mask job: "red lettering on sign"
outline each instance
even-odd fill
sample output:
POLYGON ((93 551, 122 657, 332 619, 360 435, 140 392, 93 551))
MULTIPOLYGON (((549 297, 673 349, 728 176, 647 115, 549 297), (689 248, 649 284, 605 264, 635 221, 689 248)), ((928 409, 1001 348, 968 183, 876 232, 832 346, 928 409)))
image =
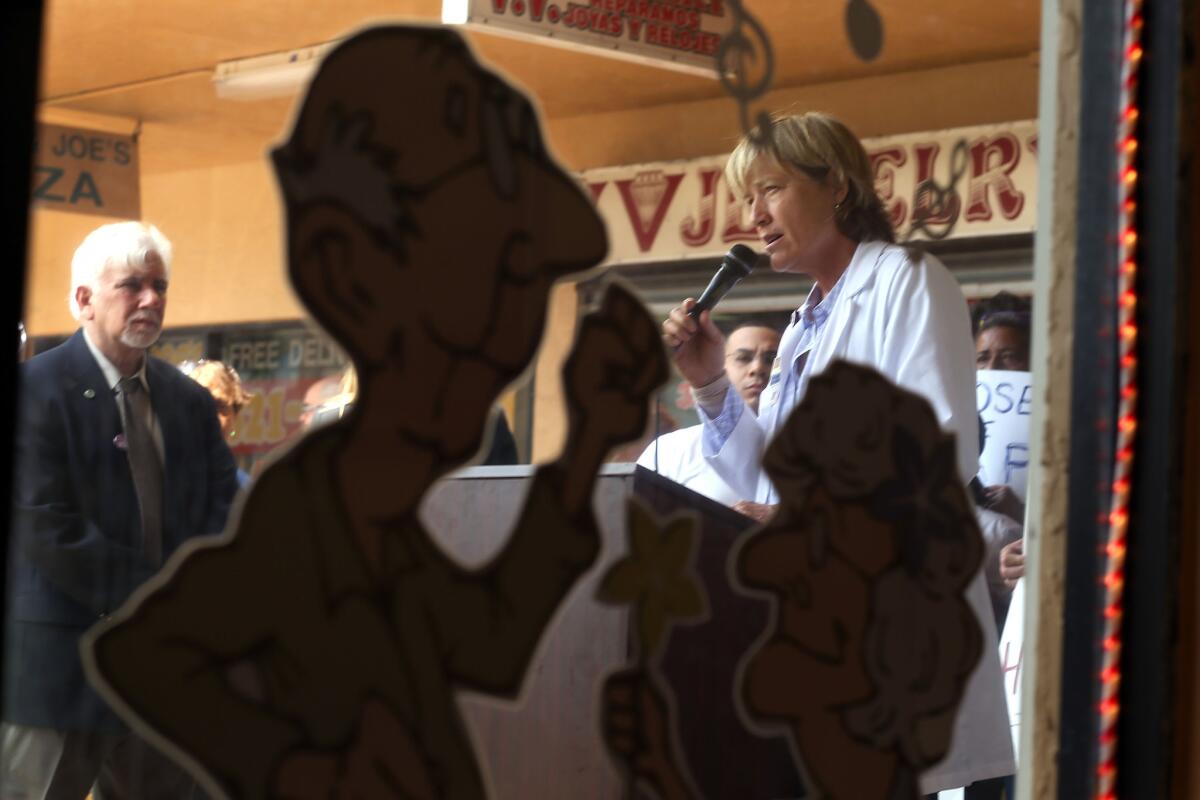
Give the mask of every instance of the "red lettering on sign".
POLYGON ((922 184, 933 177, 936 181, 934 174, 937 158, 941 147, 937 143, 913 144, 913 151, 917 166, 916 185, 916 193, 913 204, 913 220, 919 219, 930 225, 940 225, 950 223, 957 219, 962 204, 956 192, 949 196, 945 205, 940 214, 933 214, 933 193, 928 191, 920 191, 922 184))
POLYGON ((683 174, 667 175, 660 173, 642 173, 637 178, 615 181, 620 193, 638 243, 639 249, 643 252, 650 250, 661 226, 667 210, 683 177, 683 174), (650 209, 649 219, 643 219, 642 209, 650 209), (634 197, 636 182, 638 197, 634 197))
POLYGON ((993 218, 989 198, 989 189, 994 190, 1002 217, 1007 220, 1013 220, 1020 214, 1025 202, 1024 193, 1018 190, 1010 176, 1020 162, 1021 152, 1017 138, 1012 133, 1000 133, 990 139, 980 138, 974 141, 970 148, 972 167, 968 193, 969 199, 965 219, 969 221, 985 221, 993 218))
POLYGON ((1027 145, 1031 153, 1036 157, 1038 153, 1038 137, 1036 133, 1027 139, 1027 145))
POLYGON ((701 183, 697 217, 689 216, 681 222, 680 233, 681 237, 688 246, 697 247, 708 243, 712 238, 715 226, 716 186, 721 173, 721 169, 711 169, 698 172, 701 183))
POLYGON ((1002 670, 1005 674, 1005 680, 1008 676, 1007 673, 1013 672, 1010 693, 1016 695, 1020 685, 1019 678, 1023 654, 1023 644, 1019 645, 1014 659, 1010 662, 1009 658, 1011 649, 1013 642, 1005 642, 1004 653, 1002 659, 1002 670))
POLYGON ((899 228, 905 218, 908 206, 903 199, 895 198, 895 168, 904 165, 907 161, 907 155, 902 147, 895 147, 867 154, 874 174, 874 186, 894 228, 899 228))
POLYGON ((759 238, 752 221, 747 228, 742 225, 745 215, 745 203, 734 196, 732 191, 726 191, 726 225, 723 232, 722 241, 726 243, 738 241, 755 241, 759 238))
POLYGON ((609 183, 606 181, 595 183, 588 183, 587 187, 591 195, 593 203, 598 203, 599 198, 604 189, 609 183))

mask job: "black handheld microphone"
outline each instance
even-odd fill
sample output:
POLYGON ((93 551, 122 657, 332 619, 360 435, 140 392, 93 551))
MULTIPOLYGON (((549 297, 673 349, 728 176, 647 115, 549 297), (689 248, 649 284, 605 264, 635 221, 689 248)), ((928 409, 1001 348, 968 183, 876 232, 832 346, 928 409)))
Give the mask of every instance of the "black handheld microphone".
POLYGON ((702 311, 712 309, 725 295, 735 285, 752 271, 759 256, 750 248, 741 244, 733 246, 725 256, 719 268, 702 294, 688 314, 696 320, 702 311))

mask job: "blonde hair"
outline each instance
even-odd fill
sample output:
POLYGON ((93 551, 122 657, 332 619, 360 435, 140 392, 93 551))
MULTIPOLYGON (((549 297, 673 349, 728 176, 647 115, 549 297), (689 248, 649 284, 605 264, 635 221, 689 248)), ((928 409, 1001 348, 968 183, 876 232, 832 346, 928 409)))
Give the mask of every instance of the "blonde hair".
POLYGON ((234 368, 218 360, 201 359, 197 361, 185 361, 179 365, 180 370, 212 393, 214 388, 221 387, 228 393, 235 414, 250 401, 251 396, 243 387, 237 372, 234 368))
POLYGON ((358 391, 358 379, 357 372, 351 362, 345 368, 339 382, 339 392, 340 396, 344 397, 346 403, 352 402, 356 399, 358 391))
POLYGON ((895 234, 892 224, 874 189, 874 179, 870 161, 860 141, 843 123, 831 116, 817 111, 794 115, 774 115, 766 129, 759 127, 742 139, 728 158, 725 169, 726 181, 736 196, 746 195, 748 177, 754 164, 761 158, 785 169, 802 172, 818 182, 828 181, 833 185, 846 188, 846 195, 835 211, 835 222, 840 232, 853 241, 876 240, 895 242, 895 234))
POLYGON ((155 226, 140 222, 123 222, 101 226, 90 233, 74 252, 71 265, 71 286, 68 301, 72 316, 78 321, 81 312, 76 297, 78 287, 84 286, 94 291, 99 277, 110 263, 123 261, 129 265, 139 269, 145 266, 147 258, 154 252, 162 262, 165 275, 169 281, 173 251, 171 243, 155 226))

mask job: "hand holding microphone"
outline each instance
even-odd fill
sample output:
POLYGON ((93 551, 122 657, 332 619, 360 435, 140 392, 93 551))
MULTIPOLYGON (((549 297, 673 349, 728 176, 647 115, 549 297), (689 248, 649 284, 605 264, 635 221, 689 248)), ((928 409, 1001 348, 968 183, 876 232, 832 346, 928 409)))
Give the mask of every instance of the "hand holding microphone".
POLYGON ((733 286, 751 271, 757 259, 755 252, 744 245, 735 245, 725 257, 713 278, 699 299, 688 298, 670 312, 662 327, 664 342, 672 353, 677 367, 685 379, 693 386, 704 386, 724 374, 724 337, 711 320, 711 310, 733 286))
POLYGON ((710 310, 742 279, 748 276, 753 269, 758 258, 757 254, 745 245, 738 244, 733 246, 725 256, 719 268, 702 294, 688 313, 694 318, 698 318, 703 311, 710 310))

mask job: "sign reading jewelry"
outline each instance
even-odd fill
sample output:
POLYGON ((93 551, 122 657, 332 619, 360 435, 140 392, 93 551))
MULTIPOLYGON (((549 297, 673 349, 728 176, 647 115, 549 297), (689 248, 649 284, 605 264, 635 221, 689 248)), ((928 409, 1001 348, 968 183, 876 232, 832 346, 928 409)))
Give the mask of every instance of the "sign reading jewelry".
MULTIPOLYGON (((901 239, 943 239, 1033 232, 1036 223, 1037 131, 1036 121, 1021 121, 998 126, 972 127, 863 140, 874 170, 875 186, 901 239)), ((758 238, 743 201, 731 194, 723 175, 725 155, 693 160, 595 169, 581 175, 607 224, 610 238, 610 264, 722 256, 734 242, 756 242, 758 238)))

